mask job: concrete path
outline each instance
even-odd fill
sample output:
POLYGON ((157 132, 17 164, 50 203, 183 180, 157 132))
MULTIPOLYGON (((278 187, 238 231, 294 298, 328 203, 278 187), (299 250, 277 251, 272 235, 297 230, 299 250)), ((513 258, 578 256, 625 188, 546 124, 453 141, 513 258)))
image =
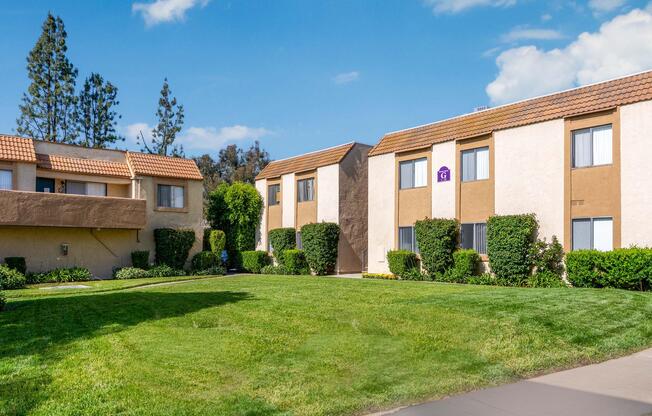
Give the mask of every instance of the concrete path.
POLYGON ((478 391, 454 397, 380 413, 375 415, 410 416, 604 416, 652 416, 652 348, 629 356, 602 363, 546 375, 508 385, 478 391))

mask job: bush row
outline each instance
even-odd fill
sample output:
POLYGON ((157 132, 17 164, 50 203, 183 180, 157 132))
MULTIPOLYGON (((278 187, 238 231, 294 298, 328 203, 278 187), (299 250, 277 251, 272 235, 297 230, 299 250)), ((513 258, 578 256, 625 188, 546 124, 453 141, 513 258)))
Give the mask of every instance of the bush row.
POLYGON ((566 261, 567 277, 570 283, 577 287, 615 288, 633 290, 649 290, 652 286, 652 249, 632 247, 634 248, 615 249, 609 252, 602 252, 594 250, 578 250, 566 254, 566 261))

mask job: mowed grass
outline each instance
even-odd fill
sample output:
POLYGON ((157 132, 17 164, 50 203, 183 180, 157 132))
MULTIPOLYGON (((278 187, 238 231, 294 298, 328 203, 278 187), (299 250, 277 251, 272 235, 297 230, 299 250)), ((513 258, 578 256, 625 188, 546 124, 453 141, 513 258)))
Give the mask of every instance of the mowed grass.
POLYGON ((66 415, 70 414, 209 415, 321 415, 356 414, 493 385, 532 375, 622 355, 652 345, 652 294, 611 290, 502 288, 424 283, 281 276, 242 276, 193 281, 168 286, 30 297, 15 291, 6 311, 0 313, 0 414, 66 415))

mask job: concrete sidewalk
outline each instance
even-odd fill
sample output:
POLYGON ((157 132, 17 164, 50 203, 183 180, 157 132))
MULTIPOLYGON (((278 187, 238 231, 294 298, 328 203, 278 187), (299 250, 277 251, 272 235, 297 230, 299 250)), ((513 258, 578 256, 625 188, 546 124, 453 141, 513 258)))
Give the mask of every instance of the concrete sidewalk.
POLYGON ((410 416, 583 416, 644 416, 652 415, 652 348, 630 356, 522 381, 517 383, 473 392, 454 397, 380 413, 375 415, 410 416))

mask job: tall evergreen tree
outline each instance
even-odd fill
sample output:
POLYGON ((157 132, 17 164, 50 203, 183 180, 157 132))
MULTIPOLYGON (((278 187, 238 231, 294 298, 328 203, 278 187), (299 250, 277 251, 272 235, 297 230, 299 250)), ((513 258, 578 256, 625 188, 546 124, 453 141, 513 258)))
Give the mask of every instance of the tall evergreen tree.
POLYGON ((121 117, 114 109, 119 103, 117 96, 118 89, 108 81, 105 82, 101 75, 93 72, 85 81, 78 99, 77 118, 81 135, 79 144, 83 146, 97 148, 105 148, 109 145, 126 139, 118 134, 116 130, 117 122, 121 117))
POLYGON ((176 97, 171 97, 172 93, 169 88, 167 78, 165 78, 159 100, 157 114, 158 123, 152 131, 152 136, 149 146, 141 131, 139 141, 141 143, 143 152, 147 152, 152 154, 167 155, 182 157, 184 156, 183 146, 174 144, 177 134, 181 131, 184 121, 184 110, 183 105, 177 103, 176 97))
POLYGON ((17 120, 17 132, 21 135, 53 142, 73 143, 77 134, 75 119, 75 108, 76 104, 75 85, 77 71, 66 56, 67 49, 66 42, 67 35, 62 19, 49 13, 42 26, 42 33, 27 58, 27 69, 30 82, 27 92, 23 94, 22 103, 19 107, 20 115, 17 120))
POLYGON ((255 184, 255 178, 270 161, 269 153, 260 147, 260 143, 256 140, 244 154, 241 159, 240 166, 236 173, 235 180, 255 184))

